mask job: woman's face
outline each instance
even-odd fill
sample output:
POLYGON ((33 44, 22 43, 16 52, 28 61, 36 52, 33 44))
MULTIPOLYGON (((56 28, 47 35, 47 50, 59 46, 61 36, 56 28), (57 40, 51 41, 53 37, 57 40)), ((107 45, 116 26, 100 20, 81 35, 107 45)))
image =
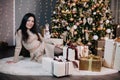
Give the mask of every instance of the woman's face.
POLYGON ((34 23, 34 18, 33 17, 29 17, 26 23, 26 25, 27 29, 31 29, 33 27, 34 23))

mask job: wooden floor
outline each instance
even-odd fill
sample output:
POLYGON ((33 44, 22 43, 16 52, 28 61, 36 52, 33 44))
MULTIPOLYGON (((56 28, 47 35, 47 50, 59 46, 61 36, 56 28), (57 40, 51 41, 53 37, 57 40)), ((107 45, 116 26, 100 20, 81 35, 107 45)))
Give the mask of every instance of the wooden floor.
MULTIPOLYGON (((108 75, 96 76, 86 76, 88 75, 84 76, 70 76, 58 78, 51 76, 19 76, 6 74, 0 73, 0 80, 120 80, 120 72, 117 73, 108 75)), ((14 51, 14 47, 9 47, 8 49, 0 50, 0 59, 3 58, 11 56, 13 56, 14 51)))

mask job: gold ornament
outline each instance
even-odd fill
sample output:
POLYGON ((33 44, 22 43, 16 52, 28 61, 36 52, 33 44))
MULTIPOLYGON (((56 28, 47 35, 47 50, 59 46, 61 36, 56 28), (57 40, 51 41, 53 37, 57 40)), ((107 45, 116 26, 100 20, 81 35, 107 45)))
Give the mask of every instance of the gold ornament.
POLYGON ((70 18, 71 23, 73 20, 74 22, 74 18, 70 18))
POLYGON ((77 35, 77 31, 74 31, 74 35, 77 35))
POLYGON ((80 20, 79 23, 82 24, 83 22, 84 21, 80 20))
POLYGON ((81 0, 81 2, 88 2, 90 0, 81 0))
POLYGON ((99 7, 100 4, 98 3, 97 2, 96 7, 99 7))
POLYGON ((77 0, 73 0, 75 3, 79 1, 77 0))
POLYGON ((73 26, 70 30, 70 31, 72 35, 72 38, 74 36, 73 31, 74 33, 74 29, 73 26))

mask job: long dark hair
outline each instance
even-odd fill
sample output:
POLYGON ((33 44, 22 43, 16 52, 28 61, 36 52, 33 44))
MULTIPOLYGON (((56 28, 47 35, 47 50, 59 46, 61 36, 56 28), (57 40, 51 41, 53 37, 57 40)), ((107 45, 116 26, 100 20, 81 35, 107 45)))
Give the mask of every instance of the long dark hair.
POLYGON ((27 32, 26 24, 28 20, 29 17, 33 17, 34 19, 34 24, 32 28, 31 27, 30 31, 38 36, 38 40, 41 41, 41 40, 38 34, 36 27, 37 27, 36 24, 36 19, 35 15, 31 13, 26 13, 28 14, 25 14, 21 22, 20 26, 17 31, 20 30, 22 30, 22 40, 26 42, 29 36, 27 32))

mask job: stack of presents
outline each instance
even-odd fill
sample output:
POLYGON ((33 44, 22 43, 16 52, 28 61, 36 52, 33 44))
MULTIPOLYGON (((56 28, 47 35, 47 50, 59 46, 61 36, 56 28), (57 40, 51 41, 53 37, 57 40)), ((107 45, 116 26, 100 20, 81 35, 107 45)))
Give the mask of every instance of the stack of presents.
MULTIPOLYGON (((97 72, 101 72, 102 67, 106 67, 108 68, 120 70, 120 63, 119 65, 120 57, 120 42, 117 40, 110 39, 106 40, 102 40, 98 41, 97 48, 97 55, 89 54, 89 50, 88 46, 84 45, 78 46, 65 46, 61 47, 63 48, 63 55, 56 57, 53 58, 43 57, 42 61, 43 69, 47 71, 57 77, 67 76, 68 75, 72 75, 72 73, 75 69, 82 70, 97 72)), ((62 42, 62 39, 57 39, 57 43, 60 42, 62 42)))

